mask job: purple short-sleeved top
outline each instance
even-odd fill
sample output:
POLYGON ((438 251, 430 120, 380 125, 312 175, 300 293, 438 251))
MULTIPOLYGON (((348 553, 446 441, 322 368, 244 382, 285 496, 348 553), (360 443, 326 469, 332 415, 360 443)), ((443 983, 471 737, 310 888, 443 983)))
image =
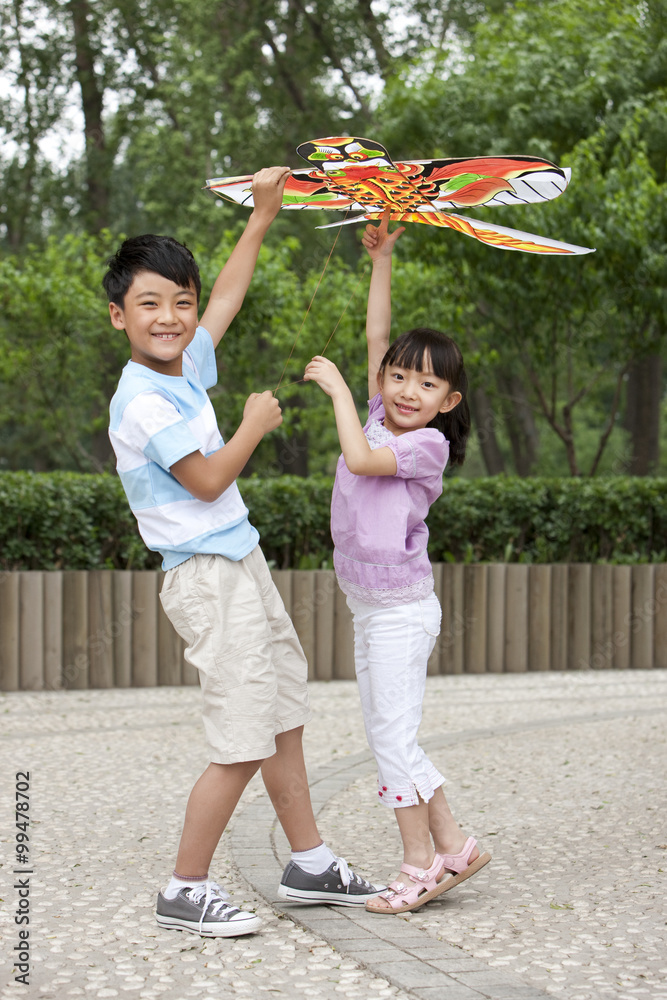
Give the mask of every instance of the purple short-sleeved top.
POLYGON ((364 432, 372 448, 390 447, 395 454, 397 465, 396 476, 357 476, 349 471, 342 455, 338 462, 332 498, 331 530, 335 547, 334 564, 339 584, 345 594, 364 602, 380 606, 396 606, 426 597, 433 590, 433 575, 427 551, 428 531, 424 521, 431 505, 442 492, 442 479, 449 452, 449 445, 443 434, 436 429, 426 428, 395 436, 384 425, 385 412, 380 393, 369 402, 369 416, 364 432))

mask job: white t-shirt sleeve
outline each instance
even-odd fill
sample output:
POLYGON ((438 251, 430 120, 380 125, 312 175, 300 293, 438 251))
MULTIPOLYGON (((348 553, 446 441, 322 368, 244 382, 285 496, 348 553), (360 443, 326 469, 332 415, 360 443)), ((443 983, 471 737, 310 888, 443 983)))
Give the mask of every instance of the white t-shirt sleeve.
MULTIPOLYGON (((173 464, 187 455, 200 450, 200 444, 174 403, 158 391, 147 391, 139 394, 133 398, 124 411, 119 436, 132 450, 139 449, 149 461, 153 461, 165 470, 169 470, 173 464), (123 423, 127 429, 127 434, 123 434, 123 423)), ((122 463, 119 455, 119 468, 122 463)))
POLYGON ((191 343, 185 351, 185 361, 191 359, 203 388, 208 389, 217 384, 218 376, 215 351, 210 334, 204 327, 199 326, 191 343))

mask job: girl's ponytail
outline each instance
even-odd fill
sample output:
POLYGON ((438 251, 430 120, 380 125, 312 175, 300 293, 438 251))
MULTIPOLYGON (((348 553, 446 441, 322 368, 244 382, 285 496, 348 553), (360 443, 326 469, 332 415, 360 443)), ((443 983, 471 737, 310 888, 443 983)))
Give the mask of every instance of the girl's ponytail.
POLYGON ((441 431, 448 441, 450 446, 448 464, 452 466, 461 466, 465 460, 467 441, 471 428, 471 417, 467 398, 468 386, 467 375, 462 363, 461 365, 458 385, 454 386, 450 383, 452 390, 461 392, 462 398, 458 404, 451 410, 445 413, 440 413, 427 425, 441 431))

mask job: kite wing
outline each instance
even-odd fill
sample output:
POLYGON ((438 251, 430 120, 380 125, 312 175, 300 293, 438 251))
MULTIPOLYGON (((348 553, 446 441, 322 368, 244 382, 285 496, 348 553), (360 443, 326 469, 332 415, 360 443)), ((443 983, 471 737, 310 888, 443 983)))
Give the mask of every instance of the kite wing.
MULTIPOLYGON (((436 212, 424 213, 391 213, 390 217, 391 221, 402 222, 422 223, 455 230, 496 248, 550 255, 579 255, 595 252, 593 248, 588 248, 552 240, 547 238, 451 213, 436 212)), ((369 212, 362 216, 357 216, 353 219, 318 227, 322 229, 363 221, 373 221, 382 219, 382 212, 369 212)))
MULTIPOLYGON (((322 179, 305 171, 300 170, 290 172, 284 189, 282 209, 319 209, 326 208, 347 209, 351 207, 350 199, 331 191, 322 179)), ((253 174, 234 177, 213 178, 206 181, 205 187, 224 200, 249 207, 254 207, 251 186, 253 174)), ((356 207, 362 209, 361 205, 356 207)))
MULTIPOLYGON (((353 211, 362 213, 338 225, 379 218, 387 208, 395 221, 415 222, 456 229, 493 246, 535 253, 587 254, 590 250, 452 214, 452 210, 471 207, 537 203, 553 199, 564 191, 570 181, 570 171, 541 158, 527 156, 483 157, 393 162, 383 145, 371 140, 352 137, 330 137, 302 143, 296 150, 309 164, 310 170, 293 170, 286 181, 282 209, 331 209, 353 211)), ((239 177, 215 178, 206 182, 206 187, 225 200, 252 207, 251 174, 239 177)))

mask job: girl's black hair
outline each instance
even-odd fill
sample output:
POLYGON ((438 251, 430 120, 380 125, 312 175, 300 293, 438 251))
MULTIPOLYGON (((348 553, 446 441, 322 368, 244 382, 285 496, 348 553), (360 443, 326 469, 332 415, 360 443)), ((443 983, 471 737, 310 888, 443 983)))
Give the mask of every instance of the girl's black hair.
POLYGON ((201 283, 198 267, 190 250, 183 244, 168 236, 146 234, 126 239, 107 263, 108 269, 103 279, 103 285, 110 301, 123 308, 125 296, 136 275, 141 272, 154 272, 171 281, 182 288, 194 288, 199 303, 201 283))
POLYGON ((467 398, 468 382, 461 352, 457 344, 447 334, 428 328, 416 328, 400 335, 391 345, 383 358, 378 371, 379 378, 383 379, 386 368, 393 365, 416 371, 429 370, 439 378, 449 382, 450 391, 461 392, 462 399, 453 409, 445 413, 440 413, 427 425, 440 431, 448 440, 450 447, 449 461, 451 465, 461 465, 465 458, 467 440, 472 426, 467 398))

